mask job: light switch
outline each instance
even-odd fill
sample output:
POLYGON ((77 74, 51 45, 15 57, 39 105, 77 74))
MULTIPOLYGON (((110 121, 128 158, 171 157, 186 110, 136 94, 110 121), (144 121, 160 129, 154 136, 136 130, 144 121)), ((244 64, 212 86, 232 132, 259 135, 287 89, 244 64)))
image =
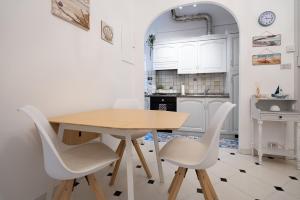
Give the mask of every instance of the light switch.
POLYGON ((293 45, 290 45, 286 46, 286 52, 289 53, 294 53, 295 51, 295 46, 293 45))

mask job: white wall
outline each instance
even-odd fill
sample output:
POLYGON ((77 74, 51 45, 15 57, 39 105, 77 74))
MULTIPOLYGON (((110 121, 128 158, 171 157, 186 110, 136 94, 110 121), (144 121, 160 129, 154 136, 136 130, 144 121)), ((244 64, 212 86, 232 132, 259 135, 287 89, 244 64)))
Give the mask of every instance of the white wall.
MULTIPOLYGON (((272 93, 277 85, 280 84, 284 91, 294 96, 294 59, 293 54, 286 54, 285 49, 287 45, 294 44, 294 0, 288 0, 284 1, 280 0, 252 0, 247 2, 239 0, 211 0, 210 2, 220 5, 228 9, 235 17, 239 25, 240 39, 240 93, 240 105, 239 116, 244 116, 239 120, 240 140, 240 148, 243 152, 249 150, 250 144, 250 107, 249 103, 251 95, 255 93, 255 88, 256 82, 260 84, 263 93, 272 93), (272 33, 282 34, 282 45, 278 47, 272 47, 274 51, 282 53, 282 63, 291 63, 293 69, 289 70, 280 70, 280 66, 252 66, 252 55, 261 52, 261 49, 252 47, 252 36, 263 34, 267 30, 272 33), (273 10, 277 16, 276 22, 270 28, 262 28, 257 22, 258 15, 266 10, 273 10)), ((158 16, 164 12, 180 5, 195 2, 190 0, 164 0, 166 1, 154 0, 150 1, 144 0, 134 0, 135 11, 136 17, 134 17, 136 43, 137 66, 143 66, 143 59, 144 37, 149 26, 158 16)), ((137 85, 142 79, 137 79, 137 85)), ((200 0, 197 2, 208 2, 200 0)))
POLYGON ((143 68, 136 70, 134 66, 121 62, 121 23, 128 23, 130 1, 122 2, 114 0, 91 1, 91 31, 85 31, 56 17, 51 14, 51 1, 29 0, 25 1, 11 0, 9 1, 1 1, 0 12, 0 100, 0 193, 0 200, 31 200, 39 196, 46 191, 46 186, 50 179, 44 172, 40 140, 36 133, 32 122, 22 113, 18 113, 15 109, 26 104, 31 104, 36 106, 49 116, 110 106, 116 97, 135 96, 135 87, 139 87, 143 91, 143 81, 138 82, 141 85, 135 86, 134 77, 138 76, 143 77, 143 68), (100 33, 101 18, 114 27, 114 46, 101 40, 100 33))

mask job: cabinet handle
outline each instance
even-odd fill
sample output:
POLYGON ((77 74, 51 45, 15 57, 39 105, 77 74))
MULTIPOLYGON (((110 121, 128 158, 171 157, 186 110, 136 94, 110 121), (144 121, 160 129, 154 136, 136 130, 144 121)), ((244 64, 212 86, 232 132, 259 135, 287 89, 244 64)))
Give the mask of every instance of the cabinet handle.
POLYGON ((284 117, 280 115, 279 118, 280 119, 282 119, 284 117))

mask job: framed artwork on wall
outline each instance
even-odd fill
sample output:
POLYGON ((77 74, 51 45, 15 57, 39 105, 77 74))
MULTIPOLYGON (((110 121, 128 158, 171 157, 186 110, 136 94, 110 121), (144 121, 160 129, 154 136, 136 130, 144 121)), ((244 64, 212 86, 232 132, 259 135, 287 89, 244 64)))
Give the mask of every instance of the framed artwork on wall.
POLYGON ((252 64, 255 65, 274 65, 281 64, 281 53, 273 53, 271 54, 263 54, 253 55, 252 58, 252 64))
POLYGON ((52 0, 52 14, 66 21, 86 30, 89 30, 90 26, 89 19, 90 16, 89 5, 90 0, 52 0))
POLYGON ((276 35, 257 36, 254 36, 252 39, 253 48, 254 47, 259 47, 276 46, 280 46, 281 44, 281 34, 278 34, 276 35))

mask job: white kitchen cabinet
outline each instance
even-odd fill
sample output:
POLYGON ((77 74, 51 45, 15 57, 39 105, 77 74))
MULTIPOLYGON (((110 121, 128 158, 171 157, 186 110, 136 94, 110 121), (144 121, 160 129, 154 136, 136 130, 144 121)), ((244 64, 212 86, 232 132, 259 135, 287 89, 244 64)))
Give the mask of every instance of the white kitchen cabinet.
POLYGON ((236 106, 233 110, 232 116, 233 120, 233 131, 236 133, 238 133, 239 121, 239 112, 238 114, 239 108, 239 74, 237 73, 233 74, 232 75, 231 83, 232 87, 231 95, 232 97, 232 102, 237 105, 236 106))
POLYGON ((155 45, 153 48, 153 69, 156 70, 176 69, 178 68, 178 49, 177 44, 162 44, 160 45, 155 45))
POLYGON ((214 39, 212 40, 207 40, 190 42, 182 43, 178 45, 179 50, 178 73, 179 74, 205 73, 218 73, 227 71, 227 39, 214 39))
POLYGON ((184 43, 178 44, 179 52, 178 70, 178 74, 182 74, 197 73, 198 65, 198 42, 188 42, 184 43))
POLYGON ((198 59, 198 64, 199 68, 198 69, 198 73, 216 73, 225 72, 227 71, 226 56, 227 56, 226 51, 227 46, 226 45, 226 39, 217 39, 213 40, 203 41, 199 42, 198 59))
MULTIPOLYGON (((206 126, 208 127, 213 117, 220 106, 225 102, 227 102, 231 100, 228 98, 211 98, 207 99, 206 100, 207 107, 206 118, 207 119, 206 122, 207 123, 206 126)), ((226 119, 223 125, 222 130, 223 133, 232 133, 232 116, 233 115, 229 114, 226 119)))
POLYGON ((180 112, 185 112, 190 114, 189 118, 186 121, 181 128, 180 131, 187 131, 200 132, 204 132, 205 130, 205 126, 206 122, 205 118, 205 99, 203 98, 177 98, 177 111, 180 112))
POLYGON ((236 34, 232 36, 231 41, 231 69, 232 67, 231 71, 238 71, 239 69, 239 36, 240 35, 236 34))

